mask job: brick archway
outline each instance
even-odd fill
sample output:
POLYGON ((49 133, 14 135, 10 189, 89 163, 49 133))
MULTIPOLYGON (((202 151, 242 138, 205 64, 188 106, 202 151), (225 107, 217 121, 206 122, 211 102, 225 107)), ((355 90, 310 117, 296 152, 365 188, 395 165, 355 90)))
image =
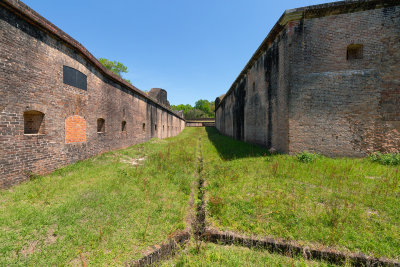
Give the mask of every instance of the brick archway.
POLYGON ((66 144, 86 142, 86 122, 84 118, 78 115, 68 117, 65 121, 65 140, 66 144))

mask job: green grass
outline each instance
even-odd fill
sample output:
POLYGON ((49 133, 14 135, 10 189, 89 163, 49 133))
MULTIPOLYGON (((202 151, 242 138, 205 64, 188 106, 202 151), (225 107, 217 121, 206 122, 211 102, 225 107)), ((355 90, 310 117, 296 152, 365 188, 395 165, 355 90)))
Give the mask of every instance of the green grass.
POLYGON ((297 155, 297 159, 301 162, 306 163, 310 163, 316 161, 320 155, 308 152, 303 152, 298 154, 297 155))
POLYGON ((328 264, 316 261, 307 261, 302 258, 292 258, 277 254, 271 254, 265 251, 259 250, 254 250, 242 247, 234 246, 223 246, 210 243, 206 244, 202 243, 199 250, 195 244, 192 244, 187 248, 179 253, 179 255, 174 258, 162 263, 160 266, 238 266, 294 266, 298 267, 303 266, 334 266, 328 264))
POLYGON ((103 154, 58 170, 53 173, 0 192, 0 266, 22 266, 79 265, 84 262, 91 265, 122 265, 125 261, 139 258, 147 247, 166 240, 168 235, 185 227, 184 220, 192 184, 195 162, 195 150, 198 138, 196 133, 188 129, 177 137, 164 140, 155 139, 143 144, 121 150, 103 154), (138 158, 146 158, 136 167, 128 162, 138 158))
POLYGON ((268 155, 266 150, 221 135, 213 128, 206 128, 202 133, 208 137, 203 138, 203 153, 205 161, 204 169, 208 183, 207 190, 209 199, 208 208, 209 214, 208 221, 222 230, 230 230, 250 235, 270 236, 292 240, 300 240, 317 247, 321 245, 335 247, 340 250, 397 258, 400 254, 400 208, 399 167, 387 166, 372 162, 368 158, 362 159, 341 158, 333 159, 320 156, 304 163, 294 156, 284 155, 268 155))
MULTIPOLYGON (((171 234, 185 227, 184 219, 188 211, 188 202, 197 164, 196 147, 201 136, 204 163, 204 173, 207 183, 209 222, 222 230, 229 230, 250 235, 267 236, 301 241, 310 246, 333 246, 340 250, 397 258, 400 253, 400 195, 398 166, 383 165, 368 159, 332 159, 321 156, 301 161, 296 156, 282 155, 269 155, 266 150, 221 135, 213 128, 188 128, 177 137, 161 140, 157 139, 121 150, 103 154, 58 170, 44 177, 33 176, 33 180, 0 192, 0 266, 18 266, 79 265, 83 263, 91 265, 122 265, 125 261, 138 259, 149 246, 165 241, 171 234)), ((302 266, 314 263, 236 247, 223 247, 207 244, 197 255, 189 248, 179 257, 168 264, 202 265, 287 265, 302 266)))
POLYGON ((369 159, 373 162, 377 162, 384 165, 394 165, 392 166, 399 165, 400 163, 400 154, 397 153, 397 154, 388 153, 384 154, 378 152, 369 155, 369 159))

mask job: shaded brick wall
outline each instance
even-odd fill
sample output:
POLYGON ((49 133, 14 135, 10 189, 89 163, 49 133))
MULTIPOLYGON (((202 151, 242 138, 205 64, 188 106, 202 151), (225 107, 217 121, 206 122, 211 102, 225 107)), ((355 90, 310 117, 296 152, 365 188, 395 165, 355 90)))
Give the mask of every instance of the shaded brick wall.
POLYGON ((331 156, 362 156, 374 151, 391 152, 399 152, 400 144, 400 102, 399 96, 400 74, 400 1, 369 1, 343 2, 287 11, 282 17, 252 58, 216 109, 216 126, 221 133, 249 142, 258 144, 286 153, 295 153, 307 150, 331 156), (347 60, 347 47, 352 44, 363 44, 362 59, 347 60), (237 110, 244 109, 244 116, 237 110))
POLYGON ((148 140, 153 137, 164 138, 179 134, 185 128, 185 121, 166 108, 115 78, 106 74, 80 51, 72 47, 52 34, 26 21, 24 17, 14 13, 7 9, 3 2, 0 6, 0 187, 6 187, 26 179, 30 173, 46 173, 60 167, 109 150, 121 148, 148 140), (37 134, 24 134, 24 112, 35 110, 44 114, 44 131, 37 134), (63 83, 63 65, 76 69, 87 76, 87 91, 63 83), (98 134, 97 121, 100 117, 105 120, 105 131, 98 134), (122 128, 122 122, 126 122, 124 132, 122 128))
POLYGON ((279 35, 266 51, 257 58, 248 70, 232 89, 231 93, 227 94, 216 111, 216 126, 219 131, 229 136, 245 141, 276 149, 282 152, 288 152, 288 72, 287 41, 286 36, 279 35))

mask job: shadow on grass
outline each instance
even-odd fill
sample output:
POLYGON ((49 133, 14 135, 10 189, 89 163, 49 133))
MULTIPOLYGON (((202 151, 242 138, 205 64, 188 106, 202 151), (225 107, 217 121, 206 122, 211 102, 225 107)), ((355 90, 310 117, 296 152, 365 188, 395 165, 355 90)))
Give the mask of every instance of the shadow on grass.
POLYGON ((255 157, 259 157, 263 156, 270 155, 267 149, 240 141, 234 139, 223 135, 219 133, 215 127, 205 127, 209 139, 213 144, 217 150, 219 154, 223 160, 229 160, 241 158, 255 157))

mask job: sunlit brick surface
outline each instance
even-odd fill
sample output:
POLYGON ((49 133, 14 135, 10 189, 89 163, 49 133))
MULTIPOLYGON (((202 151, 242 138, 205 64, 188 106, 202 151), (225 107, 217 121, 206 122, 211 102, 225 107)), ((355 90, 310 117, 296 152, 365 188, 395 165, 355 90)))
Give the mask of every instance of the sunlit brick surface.
POLYGON ((368 1, 345 1, 291 10, 282 17, 246 66, 216 110, 216 127, 223 134, 248 142, 255 143, 280 152, 293 154, 303 151, 317 152, 329 156, 352 156, 359 157, 375 151, 396 153, 400 152, 400 8, 399 1, 388 0, 382 1, 366 0, 368 1), (348 47, 356 47, 363 48, 357 54, 349 57, 348 47))
POLYGON ((0 1, 0 189, 28 179, 32 173, 44 174, 61 167, 106 151, 117 149, 144 142, 154 137, 163 138, 177 135, 185 128, 185 122, 181 117, 136 88, 110 73, 79 43, 27 7, 22 2, 13 0, 0 1), (63 66, 67 66, 78 71, 87 77, 87 91, 82 89, 63 83, 63 66), (104 132, 98 133, 96 121, 102 117, 105 121, 104 132), (38 132, 38 121, 32 115, 43 114, 38 132), (121 127, 123 121, 127 122, 123 132, 121 127), (156 132, 155 125, 161 125, 156 132), (27 130, 24 134, 24 126, 27 130))
POLYGON ((66 131, 65 129, 66 140, 66 144, 73 143, 86 142, 86 122, 84 118, 80 116, 76 115, 75 116, 71 116, 66 119, 65 125, 66 131))

